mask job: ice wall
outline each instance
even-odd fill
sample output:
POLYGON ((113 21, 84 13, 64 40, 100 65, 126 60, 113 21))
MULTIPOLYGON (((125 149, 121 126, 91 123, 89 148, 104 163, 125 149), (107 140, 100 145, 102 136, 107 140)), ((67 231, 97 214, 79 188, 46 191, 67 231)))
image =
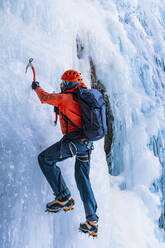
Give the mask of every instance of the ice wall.
POLYGON ((0 35, 1 39, 0 48, 0 113, 1 119, 0 126, 1 136, 0 150, 1 154, 0 165, 0 199, 1 203, 0 220, 0 247, 5 248, 11 247, 16 248, 23 247, 28 248, 63 247, 70 248, 85 247, 126 248, 130 247, 153 248, 164 247, 164 235, 158 228, 158 220, 164 208, 164 136, 164 62, 165 13, 164 1, 122 1, 90 0, 80 1, 66 0, 62 1, 44 0, 29 1, 21 0, 0 0, 0 35), (99 228, 99 236, 97 240, 93 240, 78 233, 78 224, 85 219, 82 206, 73 176, 74 172, 73 158, 61 164, 61 168, 67 183, 71 190, 76 201, 76 209, 69 214, 49 215, 44 214, 45 203, 52 199, 51 191, 39 169, 37 162, 37 154, 50 145, 60 139, 61 135, 59 126, 55 129, 53 122, 53 111, 51 106, 41 105, 31 88, 31 82, 32 76, 30 71, 25 75, 25 67, 29 57, 33 57, 37 73, 37 79, 45 90, 59 92, 60 75, 68 68, 75 68, 83 73, 86 83, 90 86, 90 57, 95 65, 97 78, 105 85, 109 97, 114 118, 114 138, 110 158, 110 162, 117 174, 122 173, 117 177, 110 177, 108 171, 103 150, 103 141, 96 143, 92 159, 91 174, 91 182, 98 202, 99 228), (84 45, 83 56, 77 56, 76 40, 78 36, 84 45))

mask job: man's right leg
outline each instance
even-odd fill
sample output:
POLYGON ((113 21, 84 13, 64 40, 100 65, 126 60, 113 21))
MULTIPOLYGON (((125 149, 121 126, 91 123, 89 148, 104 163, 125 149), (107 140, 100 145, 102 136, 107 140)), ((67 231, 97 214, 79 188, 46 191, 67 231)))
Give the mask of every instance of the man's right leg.
MULTIPOLYGON (((51 206, 56 207, 61 207, 57 204, 65 203, 67 204, 68 199, 74 200, 70 198, 71 195, 69 190, 64 180, 60 169, 56 164, 56 163, 72 156, 68 144, 63 143, 61 151, 61 142, 57 142, 57 143, 51 146, 47 149, 39 154, 38 159, 39 164, 41 169, 52 189, 56 197, 55 201, 51 202, 52 203, 47 204, 47 208, 51 206)), ((70 203, 75 204, 72 200, 70 203)))

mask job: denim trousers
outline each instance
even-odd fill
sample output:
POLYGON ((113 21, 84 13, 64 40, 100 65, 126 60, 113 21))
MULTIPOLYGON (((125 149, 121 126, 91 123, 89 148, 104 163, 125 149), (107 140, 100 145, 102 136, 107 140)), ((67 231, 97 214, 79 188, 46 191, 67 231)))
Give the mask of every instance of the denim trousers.
POLYGON ((79 140, 75 141, 71 142, 60 141, 54 144, 39 154, 38 159, 40 167, 43 173, 51 187, 55 196, 65 197, 71 195, 70 191, 67 186, 61 173, 61 169, 56 165, 56 163, 64 160, 75 155, 76 155, 75 164, 75 176, 76 184, 80 194, 80 196, 84 206, 86 218, 87 221, 93 221, 98 220, 98 216, 96 215, 97 205, 91 186, 89 175, 90 169, 90 158, 92 142, 86 142, 79 140))

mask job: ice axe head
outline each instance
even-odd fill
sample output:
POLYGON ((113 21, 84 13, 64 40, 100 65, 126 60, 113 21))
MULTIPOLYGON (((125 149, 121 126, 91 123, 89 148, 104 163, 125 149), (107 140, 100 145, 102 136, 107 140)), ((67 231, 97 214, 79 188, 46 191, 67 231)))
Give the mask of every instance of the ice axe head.
POLYGON ((25 70, 26 74, 28 69, 30 66, 32 69, 32 64, 33 58, 30 58, 28 63, 26 67, 26 72, 25 70))
POLYGON ((30 58, 28 63, 26 67, 25 73, 27 73, 28 68, 31 67, 31 68, 33 72, 33 81, 36 81, 36 78, 34 66, 32 64, 33 58, 30 58))
POLYGON ((33 60, 33 58, 30 58, 29 61, 30 64, 33 60))

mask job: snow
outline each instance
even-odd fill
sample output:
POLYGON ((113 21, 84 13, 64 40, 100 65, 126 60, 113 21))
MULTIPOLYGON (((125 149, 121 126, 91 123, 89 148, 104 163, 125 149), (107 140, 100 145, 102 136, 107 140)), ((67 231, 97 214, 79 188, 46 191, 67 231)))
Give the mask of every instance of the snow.
POLYGON ((0 200, 1 204, 0 219, 0 247, 5 248, 41 248, 50 247, 79 248, 83 247, 126 248, 165 248, 164 233, 158 226, 158 219, 162 212, 165 195, 164 160, 165 143, 164 84, 165 74, 164 61, 165 49, 164 45, 165 33, 165 14, 164 1, 154 1, 86 0, 82 1, 66 0, 62 1, 44 0, 29 1, 21 0, 0 0, 0 35, 1 39, 0 48, 0 114, 1 118, 0 127, 0 149, 1 153, 0 166, 0 200), (99 235, 96 240, 78 232, 79 223, 85 220, 84 211, 74 179, 74 159, 70 159, 59 164, 67 184, 71 190, 76 203, 74 211, 53 215, 44 213, 45 205, 53 197, 51 190, 39 168, 37 160, 37 156, 41 151, 61 138, 60 126, 54 128, 53 121, 54 116, 52 107, 47 105, 41 105, 36 95, 31 89, 32 74, 30 70, 25 76, 25 68, 29 57, 33 57, 37 75, 37 79, 45 90, 58 92, 61 74, 67 69, 72 68, 81 71, 88 86, 90 85, 90 71, 89 56, 93 59, 98 79, 106 86, 109 97, 114 118, 114 139, 112 147, 112 165, 120 175, 115 177, 109 175, 103 148, 103 141, 96 142, 91 163, 91 182, 98 204, 99 226, 99 235), (84 46, 83 56, 79 60, 76 54, 76 39, 78 35, 84 46))

